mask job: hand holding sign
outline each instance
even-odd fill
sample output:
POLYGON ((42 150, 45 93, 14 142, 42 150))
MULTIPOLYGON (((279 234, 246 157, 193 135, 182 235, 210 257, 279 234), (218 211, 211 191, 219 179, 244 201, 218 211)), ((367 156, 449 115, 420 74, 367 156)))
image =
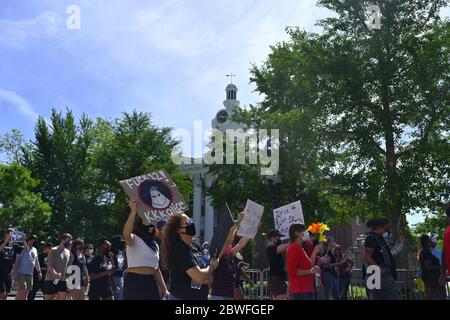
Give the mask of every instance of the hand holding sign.
POLYGON ((244 210, 245 214, 239 226, 237 234, 238 236, 242 236, 248 238, 255 238, 258 228, 260 222, 264 211, 264 207, 258 203, 248 200, 246 206, 244 210))
POLYGON ((300 223, 304 224, 304 220, 302 208, 300 200, 273 210, 274 218, 275 229, 277 229, 283 236, 281 240, 285 240, 289 238, 289 228, 291 224, 296 223, 300 223))
MULTIPOLYGON (((121 185, 129 197, 136 200, 139 205, 136 209, 137 214, 142 218, 143 222, 147 225, 158 220, 167 219, 167 217, 179 211, 186 211, 189 209, 181 194, 178 190, 175 184, 164 170, 160 170, 140 176, 120 181, 121 185)), ((129 200, 130 209, 134 210, 136 204, 129 200)))

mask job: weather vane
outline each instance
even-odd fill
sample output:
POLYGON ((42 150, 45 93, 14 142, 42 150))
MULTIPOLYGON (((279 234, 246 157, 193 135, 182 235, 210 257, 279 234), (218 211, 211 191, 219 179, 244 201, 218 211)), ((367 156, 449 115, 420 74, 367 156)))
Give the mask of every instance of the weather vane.
POLYGON ((228 74, 225 76, 230 77, 231 81, 231 85, 233 82, 233 77, 236 77, 236 75, 232 73, 228 74))

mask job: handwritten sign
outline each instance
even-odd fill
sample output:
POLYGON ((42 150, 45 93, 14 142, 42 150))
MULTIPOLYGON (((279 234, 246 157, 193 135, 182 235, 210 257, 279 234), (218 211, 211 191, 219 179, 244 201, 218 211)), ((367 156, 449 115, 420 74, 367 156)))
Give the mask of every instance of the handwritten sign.
POLYGON ((304 218, 301 204, 300 200, 273 210, 275 227, 283 236, 280 240, 285 240, 289 238, 289 228, 291 224, 295 223, 299 223, 304 224, 304 218))
POLYGON ((244 210, 245 215, 239 226, 238 230, 237 235, 249 238, 255 238, 264 210, 264 206, 261 205, 251 200, 247 200, 246 206, 244 210))
POLYGON ((164 170, 161 170, 121 181, 119 182, 129 197, 134 199, 138 202, 137 213, 143 220, 146 225, 154 223, 158 220, 166 219, 171 215, 180 211, 186 211, 189 209, 183 197, 170 177, 164 170))

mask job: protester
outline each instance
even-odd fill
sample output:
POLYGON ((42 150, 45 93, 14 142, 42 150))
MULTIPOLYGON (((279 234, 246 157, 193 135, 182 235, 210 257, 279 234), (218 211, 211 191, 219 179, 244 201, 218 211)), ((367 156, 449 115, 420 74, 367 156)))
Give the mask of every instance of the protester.
POLYGON ((42 274, 39 263, 38 258, 38 254, 37 249, 33 246, 35 246, 37 242, 37 237, 34 235, 30 235, 32 236, 27 237, 24 243, 24 247, 22 251, 16 258, 12 272, 14 279, 16 280, 17 288, 16 300, 26 300, 27 298, 28 292, 32 290, 33 286, 33 271, 35 268, 38 273, 38 279, 41 280, 42 278, 42 274))
POLYGON ((124 272, 127 268, 126 248, 126 244, 124 239, 119 235, 117 235, 112 238, 111 243, 111 248, 113 263, 115 268, 115 272, 112 276, 112 280, 115 286, 114 295, 114 300, 123 300, 123 289, 124 279, 123 281, 124 272))
POLYGON ((338 296, 340 300, 348 300, 348 293, 350 282, 351 276, 350 272, 354 265, 353 260, 349 258, 343 257, 342 249, 340 245, 336 245, 333 251, 334 256, 336 260, 335 268, 338 292, 338 296))
POLYGON ((442 260, 441 273, 440 280, 440 284, 443 285, 447 283, 447 274, 450 275, 450 204, 446 209, 446 214, 448 222, 448 225, 444 233, 443 249, 442 260))
POLYGON ((238 217, 235 224, 231 227, 221 251, 218 256, 219 260, 219 264, 213 273, 213 281, 211 285, 211 300, 233 300, 234 296, 235 270, 233 263, 233 257, 243 249, 250 239, 242 236, 236 245, 232 246, 233 239, 234 239, 240 223, 244 217, 243 211, 238 217))
POLYGON ((86 289, 89 283, 89 276, 87 268, 87 264, 85 256, 83 253, 84 245, 84 241, 80 239, 77 239, 72 242, 71 247, 71 251, 73 258, 72 265, 77 266, 80 271, 80 278, 75 280, 75 284, 79 284, 79 286, 77 285, 73 288, 68 290, 69 293, 68 298, 70 300, 85 300, 86 289))
POLYGON ((274 300, 288 300, 287 289, 287 275, 285 269, 284 255, 289 245, 289 243, 282 244, 281 237, 283 237, 278 230, 274 229, 267 232, 268 245, 266 248, 266 252, 269 262, 269 277, 268 282, 270 290, 271 295, 274 300))
POLYGON ((329 300, 331 295, 335 301, 339 299, 339 295, 337 283, 335 267, 336 262, 336 258, 333 253, 332 240, 333 239, 329 238, 323 243, 324 248, 321 257, 322 265, 323 287, 324 285, 323 296, 324 300, 329 300))
MULTIPOLYGON (((244 297, 243 288, 245 276, 244 275, 245 269, 244 271, 241 267, 241 263, 243 263, 244 259, 241 253, 239 251, 233 258, 233 266, 235 271, 234 292, 234 299, 232 300, 244 300, 244 297)), ((233 244, 237 244, 241 238, 237 237, 236 238, 233 244)))
POLYGON ((51 243, 44 243, 42 250, 43 251, 38 254, 38 259, 42 274, 42 276, 40 280, 39 279, 39 275, 35 268, 34 270, 33 279, 33 286, 32 290, 28 293, 28 300, 35 300, 36 295, 39 290, 44 291, 43 287, 45 278, 47 271, 47 266, 48 254, 53 246, 51 243))
POLYGON ((145 226, 141 218, 137 216, 137 203, 134 199, 130 199, 129 204, 131 211, 123 229, 123 234, 127 247, 128 268, 124 280, 124 300, 157 300, 168 297, 169 293, 159 268, 159 258, 160 250, 153 234, 150 230, 148 226, 145 226))
POLYGON ((161 252, 164 266, 171 273, 170 282, 170 286, 171 292, 169 296, 169 300, 207 300, 208 294, 208 285, 212 280, 212 275, 219 263, 219 259, 213 259, 208 266, 202 266, 201 261, 199 257, 201 253, 192 245, 193 239, 196 233, 195 225, 185 213, 176 213, 169 218, 165 227, 163 243, 161 252))
POLYGON ((313 251, 311 257, 308 256, 302 246, 304 239, 304 233, 307 232, 305 226, 298 223, 294 223, 289 228, 289 234, 290 242, 286 253, 287 259, 287 266, 289 285, 289 293, 292 300, 315 300, 314 275, 320 272, 320 268, 315 265, 316 257, 320 250, 320 246, 316 246, 313 251))
POLYGON ((432 254, 431 249, 431 241, 429 235, 422 235, 420 238, 420 242, 422 248, 419 253, 419 262, 421 270, 421 277, 424 283, 425 287, 426 300, 440 300, 445 299, 446 292, 445 291, 445 287, 439 284, 439 280, 441 267, 438 259, 432 254))
POLYGON ((67 289, 67 269, 72 263, 74 258, 68 248, 70 247, 72 240, 72 235, 65 233, 61 236, 59 245, 51 249, 48 255, 47 266, 47 271, 44 283, 44 296, 45 300, 66 300, 68 294, 67 289))
MULTIPOLYGON (((166 220, 158 220, 155 225, 155 237, 159 247, 161 248, 162 243, 164 236, 164 228, 166 224, 166 220)), ((162 259, 160 259, 159 262, 159 268, 165 282, 166 286, 168 286, 170 277, 170 273, 165 269, 162 263, 162 259)))
POLYGON ((369 220, 367 223, 367 227, 371 230, 365 239, 363 256, 365 263, 368 267, 372 265, 378 266, 381 271, 381 284, 379 289, 376 288, 372 289, 368 288, 369 298, 372 300, 394 300, 398 299, 395 282, 397 279, 397 275, 395 263, 390 249, 384 238, 389 232, 389 220, 384 218, 375 218, 369 220))
POLYGON ((88 266, 90 282, 88 294, 89 300, 114 300, 113 285, 111 277, 115 271, 111 258, 110 251, 111 244, 104 236, 99 242, 97 255, 96 255, 88 266))
POLYGON ((95 256, 94 253, 94 248, 93 244, 86 244, 84 252, 85 258, 87 265, 92 261, 95 256))
POLYGON ((12 284, 12 280, 11 273, 16 257, 11 235, 14 229, 6 229, 2 240, 0 240, 0 300, 6 300, 9 293, 11 289, 12 284))

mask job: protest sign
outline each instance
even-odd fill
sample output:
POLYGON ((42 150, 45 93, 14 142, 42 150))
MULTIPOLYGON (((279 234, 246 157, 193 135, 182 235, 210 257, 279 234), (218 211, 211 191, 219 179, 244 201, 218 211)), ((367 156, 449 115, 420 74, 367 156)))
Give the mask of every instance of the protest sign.
POLYGON ((209 251, 211 258, 220 253, 225 242, 229 232, 231 228, 235 223, 230 210, 226 203, 218 209, 218 224, 215 229, 213 237, 210 243, 209 251))
POLYGON ((277 208, 273 210, 275 227, 283 236, 280 240, 285 240, 289 238, 289 228, 291 224, 295 223, 299 223, 304 224, 304 218, 301 203, 299 200, 290 204, 277 208))
POLYGON ((258 228, 264 211, 264 206, 261 205, 251 200, 247 200, 246 206, 244 210, 245 214, 244 218, 241 222, 238 230, 237 235, 249 238, 255 238, 258 228))
POLYGON ((175 184, 164 170, 161 170, 121 181, 119 182, 129 197, 134 199, 138 202, 137 211, 138 214, 146 225, 154 223, 158 220, 166 219, 171 215, 179 211, 187 211, 189 208, 175 184))

